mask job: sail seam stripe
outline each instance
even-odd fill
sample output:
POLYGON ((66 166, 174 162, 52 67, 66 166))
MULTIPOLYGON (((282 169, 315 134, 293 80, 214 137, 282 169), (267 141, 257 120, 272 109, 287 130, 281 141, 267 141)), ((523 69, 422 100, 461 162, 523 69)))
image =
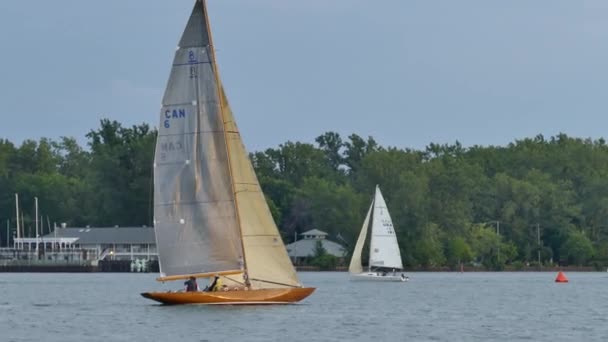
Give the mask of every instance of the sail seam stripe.
POLYGON ((178 133, 166 134, 158 135, 161 136, 179 136, 190 135, 208 133, 222 133, 222 131, 218 130, 209 130, 207 131, 188 132, 182 133, 178 133))
POLYGON ((183 165, 185 161, 181 160, 183 161, 172 162, 168 162, 162 163, 158 162, 156 163, 157 167, 160 166, 178 165, 183 165))
POLYGON ((217 203, 232 202, 232 200, 226 200, 222 201, 199 201, 179 202, 175 202, 163 204, 154 205, 157 206, 168 206, 178 204, 182 205, 185 204, 208 204, 217 203))
MULTIPOLYGON (((185 102, 166 104, 160 104, 164 107, 183 106, 186 105, 192 105, 192 103, 190 100, 189 102, 185 102)), ((205 100, 207 101, 201 101, 200 103, 204 104, 209 103, 215 104, 216 102, 209 100, 205 100)))
POLYGON ((171 65, 173 66, 185 66, 192 65, 207 64, 211 64, 211 62, 196 62, 192 63, 188 62, 190 63, 181 63, 171 65))

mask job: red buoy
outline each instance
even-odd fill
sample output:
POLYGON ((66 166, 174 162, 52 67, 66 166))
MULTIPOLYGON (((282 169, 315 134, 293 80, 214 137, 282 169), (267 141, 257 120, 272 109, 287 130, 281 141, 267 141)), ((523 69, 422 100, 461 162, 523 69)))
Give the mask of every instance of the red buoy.
POLYGON ((568 281, 568 279, 562 271, 560 271, 557 276, 555 280, 555 282, 560 283, 567 283, 568 281))

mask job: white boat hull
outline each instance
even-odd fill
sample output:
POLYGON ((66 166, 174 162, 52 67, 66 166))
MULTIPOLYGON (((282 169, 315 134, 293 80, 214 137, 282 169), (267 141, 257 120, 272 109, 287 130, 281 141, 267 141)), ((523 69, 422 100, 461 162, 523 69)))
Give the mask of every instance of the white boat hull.
POLYGON ((409 281, 409 277, 398 274, 393 274, 391 273, 384 275, 373 272, 363 272, 365 273, 350 274, 351 280, 356 281, 368 281, 391 282, 405 282, 409 281))

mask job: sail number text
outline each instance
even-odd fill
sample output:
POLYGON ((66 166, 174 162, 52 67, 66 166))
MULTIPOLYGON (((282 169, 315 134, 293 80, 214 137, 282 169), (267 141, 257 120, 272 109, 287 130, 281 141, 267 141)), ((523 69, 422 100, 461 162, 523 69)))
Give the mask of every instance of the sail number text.
POLYGON ((393 225, 391 221, 386 219, 383 219, 382 222, 382 224, 385 228, 388 234, 394 234, 394 229, 393 225))
POLYGON ((186 117, 186 113, 185 109, 174 109, 172 110, 166 110, 164 113, 164 127, 166 128, 170 128, 172 119, 181 119, 186 117))

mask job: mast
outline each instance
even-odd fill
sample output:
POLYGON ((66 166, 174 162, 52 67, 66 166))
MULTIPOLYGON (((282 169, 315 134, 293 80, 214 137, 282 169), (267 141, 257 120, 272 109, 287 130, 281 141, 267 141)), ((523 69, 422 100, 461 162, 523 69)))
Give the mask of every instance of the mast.
POLYGON ((295 267, 297 260, 297 243, 296 245, 297 239, 297 232, 295 228, 294 231, 294 258, 293 263, 295 267))
POLYGON ((371 245, 372 247, 371 239, 373 239, 373 219, 375 215, 376 208, 375 205, 376 199, 376 195, 374 195, 374 197, 372 201, 372 212, 370 218, 369 224, 371 227, 369 234, 370 234, 370 241, 368 257, 368 271, 371 272, 372 268, 372 254, 371 245))
POLYGON ((18 195, 19 194, 15 193, 15 197, 16 203, 15 201, 16 207, 16 223, 17 235, 17 239, 20 239, 20 227, 19 208, 19 200, 18 195))
POLYGON ((543 269, 542 268, 541 261, 541 250, 540 231, 540 225, 541 224, 537 223, 537 234, 538 254, 538 260, 539 270, 543 269))
POLYGON ((38 239, 39 235, 38 216, 38 199, 39 198, 35 197, 35 228, 36 248, 36 252, 38 252, 39 246, 38 239))
POLYGON ((41 232, 40 237, 40 243, 41 243, 43 248, 43 252, 46 252, 46 245, 44 242, 43 235, 44 237, 44 220, 42 215, 40 215, 41 232))
POLYGON ((218 105, 222 122, 222 127, 228 162, 228 168, 232 194, 233 194, 236 219, 240 237, 240 242, 241 246, 244 275, 245 284, 249 287, 250 283, 247 273, 247 265, 244 246, 241 219, 239 211, 237 198, 232 167, 230 149, 225 125, 226 121, 224 113, 224 97, 221 91, 219 74, 213 41, 211 29, 206 2, 206 0, 199 0, 202 2, 203 12, 209 40, 209 48, 212 62, 211 65, 213 68, 217 95, 219 100, 218 105))

